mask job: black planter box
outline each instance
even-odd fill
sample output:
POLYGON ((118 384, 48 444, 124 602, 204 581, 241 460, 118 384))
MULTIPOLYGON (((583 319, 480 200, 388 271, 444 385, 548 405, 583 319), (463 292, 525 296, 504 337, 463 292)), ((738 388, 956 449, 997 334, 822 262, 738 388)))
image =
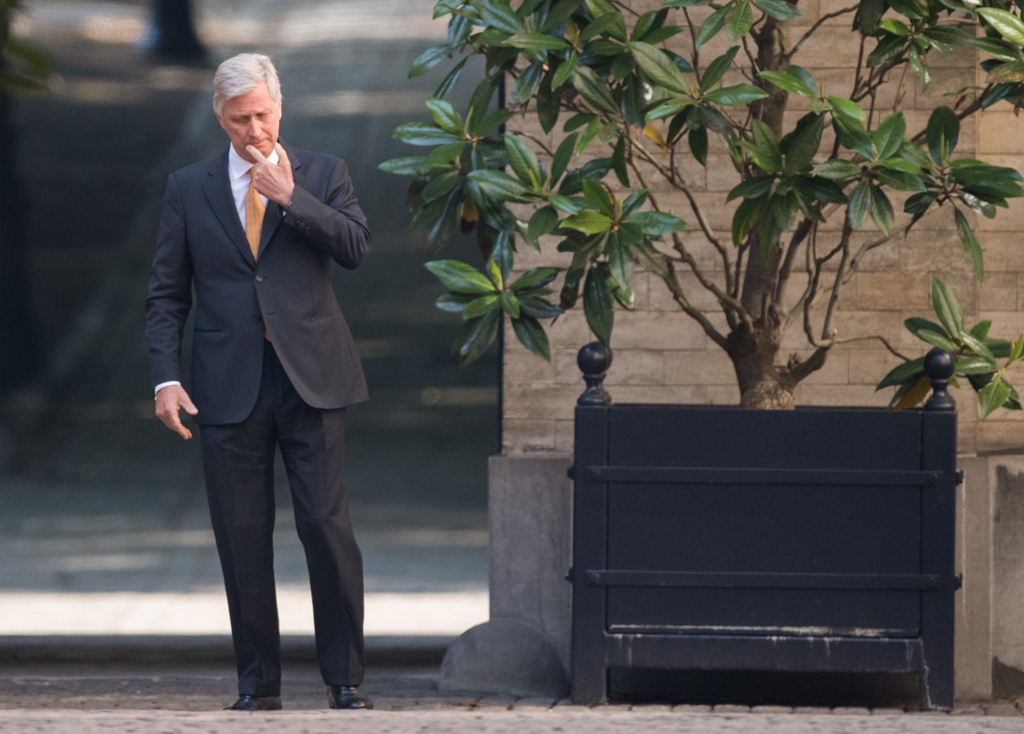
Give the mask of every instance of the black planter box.
POLYGON ((918 673, 921 708, 953 707, 954 568, 956 415, 951 409, 894 412, 882 409, 814 408, 791 411, 751 411, 709 406, 595 405, 593 389, 576 410, 573 563, 572 700, 589 705, 607 700, 608 669, 743 670, 918 673))

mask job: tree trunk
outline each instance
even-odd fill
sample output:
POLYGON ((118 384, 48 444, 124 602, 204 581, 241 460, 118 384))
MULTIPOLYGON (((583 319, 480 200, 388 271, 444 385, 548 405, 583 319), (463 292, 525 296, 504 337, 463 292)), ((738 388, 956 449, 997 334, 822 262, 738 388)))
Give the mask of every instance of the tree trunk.
POLYGON ((773 303, 767 310, 765 318, 755 321, 753 331, 741 328, 729 335, 727 351, 733 363, 741 393, 740 407, 746 409, 788 410, 794 407, 794 390, 796 383, 787 367, 778 365, 777 361, 783 335, 781 312, 773 303))

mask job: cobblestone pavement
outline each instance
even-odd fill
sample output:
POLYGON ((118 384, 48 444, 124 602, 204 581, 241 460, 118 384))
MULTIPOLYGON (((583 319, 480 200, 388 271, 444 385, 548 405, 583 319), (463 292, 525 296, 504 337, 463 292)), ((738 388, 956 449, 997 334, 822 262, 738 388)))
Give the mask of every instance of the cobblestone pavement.
POLYGON ((532 705, 505 709, 500 707, 429 710, 343 712, 330 711, 239 714, 223 713, 91 711, 87 712, 23 711, 6 712, 0 723, 0 731, 14 733, 42 732, 84 734, 115 732, 160 732, 166 734, 205 732, 257 734, 263 732, 293 732, 305 734, 342 731, 363 734, 394 732, 478 732, 490 734, 549 732, 592 734, 627 731, 714 734, 857 734, 866 733, 974 734, 978 732, 1024 732, 1024 718, 977 718, 903 714, 837 715, 825 712, 796 715, 778 713, 692 712, 665 708, 603 709, 532 705))

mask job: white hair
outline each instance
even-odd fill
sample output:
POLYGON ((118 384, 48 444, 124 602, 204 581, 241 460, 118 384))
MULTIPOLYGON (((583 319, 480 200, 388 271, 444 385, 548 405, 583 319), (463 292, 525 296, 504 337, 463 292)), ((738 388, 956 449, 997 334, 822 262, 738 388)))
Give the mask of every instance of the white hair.
POLYGON ((277 70, 269 57, 259 54, 243 53, 228 59, 220 64, 213 78, 213 108, 216 114, 220 115, 225 102, 229 99, 243 95, 255 89, 262 83, 266 82, 271 98, 276 102, 280 102, 282 98, 277 70))

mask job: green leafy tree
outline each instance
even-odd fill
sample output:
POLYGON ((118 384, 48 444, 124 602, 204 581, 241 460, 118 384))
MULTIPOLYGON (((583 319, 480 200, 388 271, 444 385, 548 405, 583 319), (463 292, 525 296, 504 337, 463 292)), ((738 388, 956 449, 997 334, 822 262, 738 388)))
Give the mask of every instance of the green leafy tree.
MULTIPOLYGON (((1018 411, 1022 407, 1018 394, 1005 377, 1006 369, 1024 356, 1024 333, 1012 341, 990 337, 991 320, 983 320, 967 329, 962 309, 952 290, 941 280, 932 278, 932 304, 939 323, 916 317, 906 319, 905 326, 914 336, 930 345, 953 353, 956 359, 953 386, 960 387, 957 377, 964 378, 977 393, 983 420, 1000 407, 1018 411), (1007 360, 1000 367, 998 359, 1007 360)), ((924 356, 914 359, 909 359, 889 372, 877 386, 877 390, 897 386, 890 406, 897 409, 911 408, 926 398, 931 388, 930 381, 924 371, 924 356)))
POLYGON ((549 356, 543 321, 581 304, 591 331, 606 345, 611 339, 616 308, 633 309, 632 276, 637 265, 660 278, 675 301, 733 361, 744 408, 791 408, 796 384, 822 366, 836 339, 836 303, 865 253, 905 233, 926 213, 946 205, 979 280, 984 276, 982 251, 967 213, 990 217, 1012 197, 1024 195, 1018 172, 956 155, 961 120, 1001 100, 1024 105, 1024 27, 1017 8, 999 0, 862 0, 791 32, 803 11, 789 0, 665 0, 658 9, 639 14, 628 3, 601 0, 439 0, 434 17, 449 16, 449 42, 423 53, 409 72, 413 77, 450 58, 456 63, 427 104, 433 123, 413 122, 397 127, 394 137, 430 151, 382 163, 384 170, 413 177, 414 227, 425 227, 431 243, 438 248, 459 228, 476 231, 486 264, 483 270, 445 260, 429 265, 451 292, 437 303, 466 319, 453 347, 465 364, 474 360, 493 339, 503 311, 527 349, 549 356), (930 57, 977 49, 985 53, 986 84, 962 91, 954 105, 935 107, 924 130, 910 130, 898 107, 884 115, 878 98, 886 85, 931 85, 930 57), (826 20, 846 16, 859 40, 861 53, 845 97, 825 88, 801 62, 801 51, 826 20), (730 236, 714 231, 707 210, 681 173, 688 157, 706 166, 710 139, 720 140, 741 180, 718 205, 737 200, 730 236), (552 269, 538 269, 509 284, 517 246, 535 247, 545 234, 559 238, 558 250, 572 254, 556 304, 548 300, 552 269), (691 225, 713 251, 719 267, 707 268, 680 233, 688 225, 668 210, 653 192, 652 179, 687 198, 695 217, 691 225), (504 79, 509 106, 535 118, 545 132, 560 132, 558 143, 502 131, 513 110, 487 111, 504 79), (446 100, 471 57, 484 61, 485 74, 463 115, 446 100), (815 352, 805 360, 779 361, 783 335, 801 326, 815 352), (724 327, 701 312, 689 282, 711 293, 724 314, 724 327), (804 98, 807 112, 787 128, 784 115, 794 97, 804 98), (709 41, 725 36, 726 52, 708 59, 709 41), (910 193, 900 215, 893 210, 891 192, 910 193), (870 221, 877 228, 866 242, 852 236, 870 221), (807 284, 795 285, 794 270, 807 270, 807 284), (960 27, 980 23, 981 38, 960 27))

